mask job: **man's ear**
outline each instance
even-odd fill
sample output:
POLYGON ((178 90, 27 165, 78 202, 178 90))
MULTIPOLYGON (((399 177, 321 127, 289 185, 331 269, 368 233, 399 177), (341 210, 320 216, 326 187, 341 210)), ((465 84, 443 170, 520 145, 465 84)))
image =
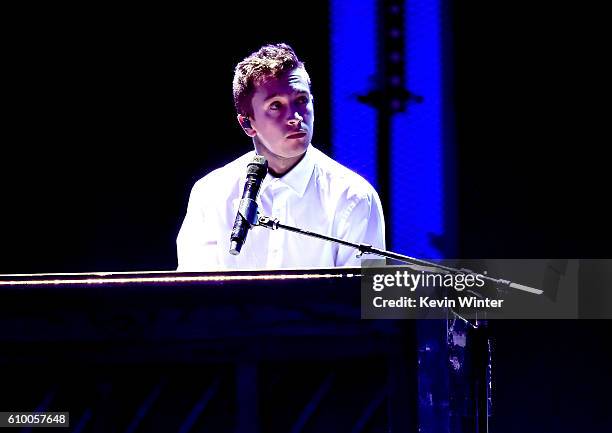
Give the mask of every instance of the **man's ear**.
POLYGON ((237 119, 240 125, 243 129, 246 134, 250 137, 254 137, 256 135, 256 131, 252 128, 250 120, 248 117, 241 114, 238 114, 237 119))

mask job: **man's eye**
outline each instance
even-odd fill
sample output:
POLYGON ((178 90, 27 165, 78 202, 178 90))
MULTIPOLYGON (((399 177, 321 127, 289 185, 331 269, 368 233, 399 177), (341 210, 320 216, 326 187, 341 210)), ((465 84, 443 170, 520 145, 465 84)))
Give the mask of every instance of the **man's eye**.
POLYGON ((274 110, 279 110, 281 108, 281 104, 278 102, 274 102, 270 104, 269 109, 274 110))
POLYGON ((309 97, 305 96, 303 96, 298 98, 298 102, 302 104, 308 104, 309 102, 309 97))

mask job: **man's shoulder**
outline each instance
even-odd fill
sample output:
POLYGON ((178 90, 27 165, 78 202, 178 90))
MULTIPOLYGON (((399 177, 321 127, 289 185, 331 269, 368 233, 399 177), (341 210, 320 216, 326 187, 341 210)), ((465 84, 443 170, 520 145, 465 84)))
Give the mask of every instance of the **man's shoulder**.
POLYGON ((326 155, 318 149, 314 148, 316 161, 315 165, 319 182, 327 184, 328 188, 335 190, 340 193, 350 196, 367 197, 377 196, 375 189, 367 180, 357 173, 326 155))

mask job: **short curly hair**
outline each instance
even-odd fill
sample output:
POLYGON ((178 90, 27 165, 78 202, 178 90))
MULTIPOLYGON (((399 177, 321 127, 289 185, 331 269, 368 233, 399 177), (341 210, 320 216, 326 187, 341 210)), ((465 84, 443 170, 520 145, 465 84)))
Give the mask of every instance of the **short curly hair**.
MULTIPOLYGON (((238 114, 253 117, 252 97, 255 90, 255 85, 260 84, 270 78, 277 78, 286 72, 298 68, 302 68, 306 73, 304 63, 300 61, 292 48, 283 42, 278 44, 271 44, 262 46, 259 50, 254 52, 237 64, 234 75, 233 82, 233 91, 234 105, 238 114)), ((309 87, 310 85, 310 79, 307 74, 309 87)))

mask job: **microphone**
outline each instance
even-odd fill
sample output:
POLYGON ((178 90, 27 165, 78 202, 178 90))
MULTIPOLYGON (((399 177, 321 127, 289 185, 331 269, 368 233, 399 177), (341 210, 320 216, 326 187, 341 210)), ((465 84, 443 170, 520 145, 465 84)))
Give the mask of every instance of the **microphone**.
POLYGON ((252 225, 257 224, 257 208, 256 199, 260 189, 262 181, 266 175, 268 170, 268 163, 264 156, 256 155, 247 167, 247 177, 242 197, 231 234, 229 252, 233 255, 238 255, 246 239, 247 234, 252 225))

